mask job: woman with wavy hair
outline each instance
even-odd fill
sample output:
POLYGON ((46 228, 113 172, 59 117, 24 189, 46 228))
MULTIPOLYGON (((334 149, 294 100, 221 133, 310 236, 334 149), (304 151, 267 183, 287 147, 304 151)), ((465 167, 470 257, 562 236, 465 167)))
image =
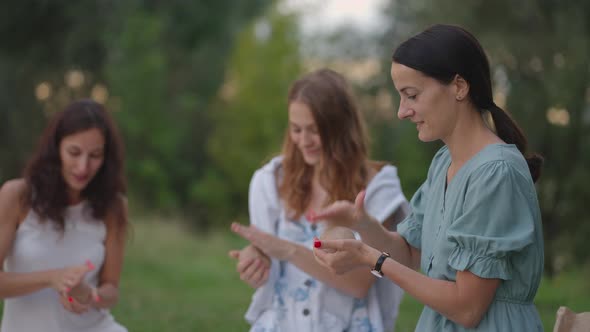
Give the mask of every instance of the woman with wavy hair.
POLYGON ((29 331, 62 332, 67 331, 94 331, 121 332, 127 330, 115 322, 108 309, 116 303, 119 296, 118 285, 123 262, 124 246, 128 226, 125 179, 123 172, 124 155, 122 143, 116 127, 104 107, 90 99, 72 102, 62 111, 55 114, 42 135, 37 149, 25 170, 23 178, 8 181, 0 188, 0 259, 4 264, 0 274, 0 296, 4 301, 1 331, 6 332, 29 331))
MULTIPOLYGON (((250 186, 249 195, 250 227, 234 223, 232 230, 250 241, 250 245, 239 251, 233 251, 229 254, 238 260, 237 268, 243 280, 257 289, 245 318, 252 324, 252 331, 389 331, 393 328, 402 292, 395 284, 377 281, 364 271, 355 271, 342 275, 336 275, 315 261, 311 248, 315 237, 324 235, 337 228, 338 223, 316 225, 309 223, 314 211, 336 201, 352 199, 359 190, 366 188, 366 203, 369 213, 385 227, 392 230, 407 212, 407 202, 402 192, 396 168, 390 165, 369 161, 364 124, 349 87, 344 78, 334 71, 323 69, 306 74, 293 83, 288 94, 288 123, 282 153, 254 173, 250 186)), ((362 231, 355 233, 341 229, 339 233, 332 232, 332 237, 358 237, 370 244, 372 239, 362 231)))

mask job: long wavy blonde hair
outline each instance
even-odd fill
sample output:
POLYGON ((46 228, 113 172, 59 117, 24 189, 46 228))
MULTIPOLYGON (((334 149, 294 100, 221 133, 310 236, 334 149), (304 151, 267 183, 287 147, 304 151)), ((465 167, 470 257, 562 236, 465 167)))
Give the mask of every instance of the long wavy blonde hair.
MULTIPOLYGON (((341 75, 331 70, 325 69, 320 69, 307 74, 297 80, 292 84, 288 96, 288 103, 301 102, 308 106, 316 123, 322 146, 322 156, 320 164, 320 184, 328 193, 326 204, 339 200, 353 200, 358 192, 366 186, 368 181, 368 167, 367 137, 364 123, 352 94, 350 87, 341 75)), ((291 139, 288 129, 286 130, 282 151, 284 158, 282 164, 282 178, 279 185, 279 194, 288 209, 289 218, 297 219, 303 214, 310 203, 313 176, 314 170, 312 166, 306 164, 300 151, 291 139)))

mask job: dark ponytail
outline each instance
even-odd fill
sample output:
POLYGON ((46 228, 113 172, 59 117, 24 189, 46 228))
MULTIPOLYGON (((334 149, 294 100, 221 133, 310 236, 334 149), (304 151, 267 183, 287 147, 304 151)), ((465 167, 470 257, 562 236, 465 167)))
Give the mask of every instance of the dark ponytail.
POLYGON ((537 181, 541 174, 541 167, 543 163, 543 159, 541 155, 536 153, 528 154, 527 156, 527 148, 528 142, 522 130, 509 114, 499 107, 494 102, 488 109, 492 117, 496 131, 496 134, 505 142, 511 144, 515 144, 516 146, 526 159, 533 182, 537 181))
POLYGON ((393 61, 419 71, 437 80, 443 84, 449 84, 458 74, 470 84, 469 98, 481 112, 489 111, 493 119, 497 135, 506 143, 515 144, 526 160, 534 183, 540 176, 540 170, 544 159, 538 154, 527 155, 527 141, 523 132, 509 114, 493 103, 492 87, 489 63, 482 47, 472 34, 460 27, 456 26, 439 24, 433 26, 403 42, 395 51, 392 58, 393 61))

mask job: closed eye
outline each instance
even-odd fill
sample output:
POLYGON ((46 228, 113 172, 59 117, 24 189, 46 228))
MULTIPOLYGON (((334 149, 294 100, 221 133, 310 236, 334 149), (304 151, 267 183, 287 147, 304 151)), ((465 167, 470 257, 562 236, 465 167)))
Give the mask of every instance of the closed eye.
POLYGON ((70 156, 75 157, 79 156, 82 153, 78 150, 69 150, 68 152, 70 156))

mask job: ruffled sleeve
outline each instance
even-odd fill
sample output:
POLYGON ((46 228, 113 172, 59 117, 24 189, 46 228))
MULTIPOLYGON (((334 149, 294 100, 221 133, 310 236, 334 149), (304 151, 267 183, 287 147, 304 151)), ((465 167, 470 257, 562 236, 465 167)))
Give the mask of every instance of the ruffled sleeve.
POLYGON ((401 185, 397 173, 396 167, 389 165, 385 165, 379 172, 370 182, 366 189, 365 202, 365 207, 368 213, 382 223, 388 219, 399 207, 407 214, 409 210, 408 202, 402 191, 401 185))
POLYGON ((447 238, 455 246, 449 257, 449 265, 454 269, 460 271, 467 270, 482 278, 497 278, 505 280, 511 279, 513 268, 510 263, 511 256, 517 253, 534 241, 535 209, 532 203, 531 180, 520 173, 506 161, 493 161, 482 165, 471 174, 468 181, 462 213, 460 217, 454 220, 447 230, 447 238))
POLYGON ((397 227, 397 232, 414 248, 421 250, 422 232, 423 219, 425 211, 431 183, 434 174, 440 166, 448 152, 448 148, 444 145, 436 154, 433 159, 429 168, 428 175, 426 181, 421 185, 413 196, 410 202, 410 214, 397 227))

